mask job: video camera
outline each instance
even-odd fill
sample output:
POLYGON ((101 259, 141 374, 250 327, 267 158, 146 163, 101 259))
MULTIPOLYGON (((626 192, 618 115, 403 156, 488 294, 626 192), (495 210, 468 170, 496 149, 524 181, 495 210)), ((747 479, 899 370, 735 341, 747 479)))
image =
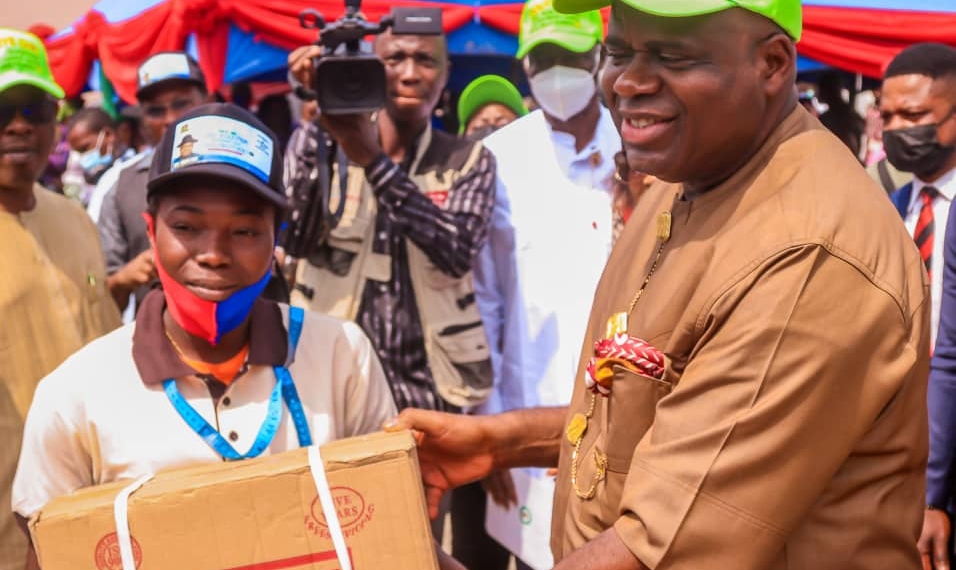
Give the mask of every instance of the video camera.
POLYGON ((418 35, 439 35, 443 33, 440 8, 393 8, 392 12, 377 23, 370 22, 360 13, 361 0, 345 0, 346 12, 340 19, 327 24, 320 13, 312 9, 304 10, 299 17, 300 25, 306 29, 316 29, 320 31, 319 38, 315 45, 323 46, 323 53, 316 63, 314 76, 313 95, 317 100, 321 112, 328 115, 373 112, 382 108, 385 103, 386 86, 384 63, 375 55, 361 50, 362 39, 367 36, 380 34, 390 28, 393 34, 418 35))

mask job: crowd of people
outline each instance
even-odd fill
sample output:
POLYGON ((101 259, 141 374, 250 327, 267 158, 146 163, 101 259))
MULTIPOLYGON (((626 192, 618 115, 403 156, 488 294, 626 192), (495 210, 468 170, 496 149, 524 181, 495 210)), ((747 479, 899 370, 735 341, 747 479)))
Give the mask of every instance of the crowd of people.
POLYGON ((520 468, 555 487, 551 543, 556 568, 949 569, 956 453, 956 230, 948 211, 956 192, 956 47, 931 43, 911 45, 888 62, 871 110, 861 117, 838 73, 824 74, 812 91, 797 82, 796 46, 802 31, 800 0, 614 0, 606 29, 599 0, 528 0, 521 14, 517 58, 528 80, 530 98, 500 75, 476 77, 457 99, 457 132, 446 132, 432 120, 448 86, 449 54, 444 36, 382 33, 372 41, 386 74, 386 105, 376 113, 325 114, 310 93, 321 48, 306 45, 289 54, 289 88, 301 101, 274 95, 255 103, 248 86, 235 86, 227 99, 209 92, 199 64, 185 52, 156 53, 138 66, 136 104, 115 115, 91 103, 69 114, 38 37, 0 28, 0 320, 0 504, 0 570, 39 569, 26 525, 49 501, 79 489, 183 466, 245 459, 380 430, 413 429, 441 567, 486 570, 528 567, 485 531, 486 508, 518 501, 511 470, 520 468), (335 221, 291 257, 284 249, 289 224, 304 214, 299 189, 316 187, 335 221), (451 526, 450 553, 440 549, 447 519, 451 526))

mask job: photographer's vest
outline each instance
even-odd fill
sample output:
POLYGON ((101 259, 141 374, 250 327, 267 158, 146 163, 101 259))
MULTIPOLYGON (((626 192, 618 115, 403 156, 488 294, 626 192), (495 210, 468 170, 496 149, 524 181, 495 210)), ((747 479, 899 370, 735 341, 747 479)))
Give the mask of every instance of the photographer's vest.
MULTIPOLYGON (((463 407, 478 405, 488 398, 493 385, 490 350, 476 302, 471 271, 459 278, 450 276, 439 270, 411 240, 406 240, 407 260, 425 342, 425 348, 434 381, 440 396, 452 405, 463 407)), ((349 166, 346 200, 342 218, 325 243, 317 247, 307 263, 299 263, 297 282, 307 287, 312 295, 308 296, 298 288, 292 295, 292 303, 348 320, 356 319, 368 281, 388 283, 391 279, 391 256, 372 252, 377 210, 376 198, 362 168, 354 164, 349 166)), ((482 147, 480 142, 464 141, 428 127, 421 137, 409 174, 421 192, 432 196, 444 194, 477 163, 482 147)), ((329 208, 334 211, 338 205, 338 194, 334 193, 329 208)), ((339 188, 338 173, 333 176, 331 188, 339 188)))

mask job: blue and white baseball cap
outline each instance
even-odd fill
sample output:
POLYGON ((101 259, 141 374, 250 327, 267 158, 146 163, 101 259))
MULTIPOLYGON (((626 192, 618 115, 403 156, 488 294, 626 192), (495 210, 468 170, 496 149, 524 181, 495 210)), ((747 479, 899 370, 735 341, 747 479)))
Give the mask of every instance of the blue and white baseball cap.
POLYGON ((147 196, 175 187, 174 182, 196 176, 206 176, 228 180, 239 183, 280 208, 286 208, 287 202, 282 183, 282 159, 280 146, 275 134, 252 113, 238 106, 228 103, 209 103, 192 109, 168 127, 155 151, 147 183, 147 196))
POLYGON ((137 68, 137 98, 141 100, 145 97, 149 97, 157 88, 174 81, 193 83, 205 90, 206 86, 205 78, 198 63, 185 52, 161 52, 151 56, 137 68))

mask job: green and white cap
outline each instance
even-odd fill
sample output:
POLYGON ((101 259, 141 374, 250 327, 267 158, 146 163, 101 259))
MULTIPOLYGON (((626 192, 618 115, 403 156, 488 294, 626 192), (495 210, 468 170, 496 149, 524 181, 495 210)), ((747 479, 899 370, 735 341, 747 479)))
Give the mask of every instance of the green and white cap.
POLYGON ((458 106, 459 134, 464 133, 467 124, 475 114, 483 107, 491 103, 498 103, 510 109, 519 117, 526 115, 528 111, 518 90, 512 83, 503 77, 493 74, 489 74, 477 78, 467 85, 459 97, 458 106))
MULTIPOLYGON (((669 17, 690 17, 710 14, 733 8, 741 8, 762 15, 777 24, 795 41, 800 39, 802 28, 802 9, 800 0, 618 0, 639 11, 656 16, 669 17)), ((610 5, 610 0, 554 0, 555 9, 566 14, 577 14, 601 8, 610 5)))
POLYGON ((575 10, 573 15, 561 13, 555 10, 556 0, 529 0, 524 6, 520 17, 517 59, 523 58, 535 47, 543 43, 553 43, 575 53, 584 53, 603 40, 604 34, 603 19, 598 11, 575 10))
POLYGON ((27 32, 8 28, 0 28, 0 92, 18 85, 30 85, 44 91, 58 99, 64 97, 64 91, 56 82, 52 75, 45 47, 40 39, 36 36, 27 32))

